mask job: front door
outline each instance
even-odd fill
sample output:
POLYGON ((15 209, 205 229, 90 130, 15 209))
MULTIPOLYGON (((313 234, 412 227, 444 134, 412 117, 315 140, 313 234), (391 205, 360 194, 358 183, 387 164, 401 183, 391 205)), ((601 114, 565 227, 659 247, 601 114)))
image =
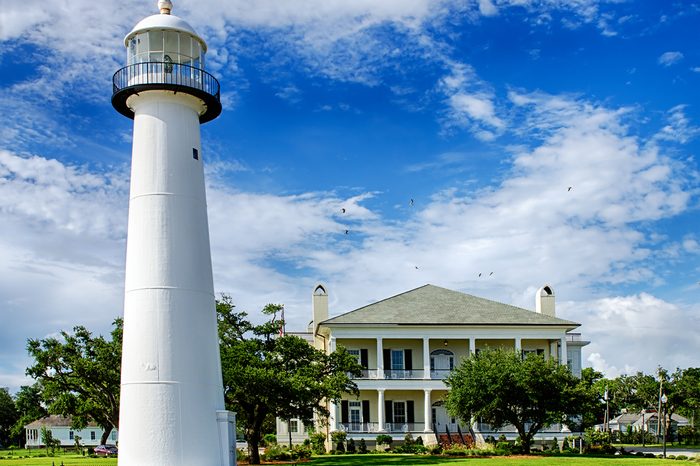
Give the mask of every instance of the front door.
POLYGON ((442 379, 448 376, 454 368, 454 355, 451 351, 443 350, 437 350, 432 352, 430 357, 431 373, 431 378, 436 379, 442 379))
POLYGON ((362 420, 361 401, 349 401, 349 420, 350 424, 349 429, 352 432, 358 432, 362 430, 362 420))
POLYGON ((440 405, 434 405, 432 408, 432 413, 435 427, 439 433, 445 433, 446 429, 449 429, 450 433, 457 432, 457 420, 453 417, 448 414, 444 406, 440 405))

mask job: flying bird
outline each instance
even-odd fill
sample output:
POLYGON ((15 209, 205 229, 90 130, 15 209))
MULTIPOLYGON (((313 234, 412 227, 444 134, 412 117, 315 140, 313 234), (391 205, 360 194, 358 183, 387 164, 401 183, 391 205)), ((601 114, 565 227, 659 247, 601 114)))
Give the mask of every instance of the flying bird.
POLYGON ((415 269, 419 269, 419 267, 417 266, 415 266, 415 269))
POLYGON ((489 276, 492 276, 494 272, 490 272, 489 276))
POLYGON ((412 197, 409 202, 409 206, 413 206, 414 204, 414 200, 412 197))
POLYGON ((345 235, 348 235, 349 234, 349 230, 346 229, 345 231, 345 235))
POLYGON ((482 275, 482 273, 480 273, 479 272, 478 277, 481 277, 482 275))
POLYGON ((568 190, 568 192, 572 190, 572 186, 569 186, 567 192, 568 190))
POLYGON ((341 208, 341 213, 346 213, 346 209, 345 208, 341 208))

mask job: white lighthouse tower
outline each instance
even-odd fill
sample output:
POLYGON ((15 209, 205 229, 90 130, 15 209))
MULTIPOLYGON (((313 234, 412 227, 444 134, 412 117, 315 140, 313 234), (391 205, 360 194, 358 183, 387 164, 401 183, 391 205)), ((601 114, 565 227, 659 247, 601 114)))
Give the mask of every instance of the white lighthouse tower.
POLYGON ((219 82, 205 70, 206 44, 186 21, 171 14, 172 4, 168 0, 157 3, 161 13, 142 19, 125 38, 128 65, 114 74, 112 103, 116 110, 134 120, 133 145, 125 281, 125 304, 121 388, 119 466, 229 466, 235 464, 235 422, 233 414, 225 411, 220 363, 199 124, 215 119, 221 112, 219 82))

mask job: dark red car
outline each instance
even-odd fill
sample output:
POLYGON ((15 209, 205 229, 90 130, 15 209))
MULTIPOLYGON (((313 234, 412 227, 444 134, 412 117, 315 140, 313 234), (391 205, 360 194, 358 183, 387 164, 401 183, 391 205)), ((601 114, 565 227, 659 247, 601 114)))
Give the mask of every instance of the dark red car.
POLYGON ((94 448, 94 453, 97 455, 103 455, 108 456, 117 455, 118 451, 117 447, 114 445, 99 445, 94 448))

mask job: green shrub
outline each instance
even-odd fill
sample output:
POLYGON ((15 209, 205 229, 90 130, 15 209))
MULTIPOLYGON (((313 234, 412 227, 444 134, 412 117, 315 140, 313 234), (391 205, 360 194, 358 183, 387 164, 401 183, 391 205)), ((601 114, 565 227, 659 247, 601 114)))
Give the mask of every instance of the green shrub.
POLYGON ((568 451, 571 449, 569 441, 567 437, 565 437, 562 444, 562 451, 568 451))
POLYGON ((312 451, 310 447, 301 445, 295 445, 291 451, 291 455, 293 460, 300 459, 307 459, 311 457, 312 451))
POLYGON ((556 453, 560 452, 559 443, 558 445, 558 440, 555 436, 552 440, 551 445, 551 451, 556 453))
POLYGON ((347 433, 344 431, 335 431, 331 433, 332 442, 336 445, 336 453, 345 453, 345 445, 344 443, 347 437, 347 433))
POLYGON ((356 447, 354 439, 350 439, 347 443, 347 453, 355 453, 356 451, 356 447))
POLYGON ((393 441, 393 440, 392 436, 387 434, 381 434, 376 437, 376 443, 378 446, 382 445, 386 445, 390 448, 393 441))
POLYGON ((685 455, 684 455, 680 454, 682 455, 677 455, 675 459, 678 460, 686 460, 689 458, 685 455))
POLYGON ((248 454, 246 449, 240 448, 241 449, 237 449, 236 455, 237 461, 247 461, 248 459, 248 454))
POLYGON ((292 459, 290 453, 285 446, 283 446, 276 444, 272 444, 266 447, 265 453, 261 456, 267 461, 287 461, 292 459))
POLYGON ((269 447, 273 445, 277 444, 277 438, 275 434, 269 433, 264 435, 260 442, 261 446, 265 447, 269 447))
POLYGON ((326 452, 325 442, 326 438, 325 434, 320 432, 315 432, 310 434, 309 438, 311 445, 311 449, 313 453, 318 455, 325 454, 326 452))
POLYGON ((450 456, 465 456, 470 455, 471 451, 466 446, 459 444, 454 444, 448 448, 443 451, 444 454, 450 456))
POLYGON ((366 454, 368 451, 366 443, 364 439, 365 438, 361 438, 359 443, 358 452, 358 453, 362 454, 366 454))
POLYGON ((428 452, 432 455, 439 455, 443 453, 443 450, 441 445, 437 444, 429 447, 428 448, 428 452))

